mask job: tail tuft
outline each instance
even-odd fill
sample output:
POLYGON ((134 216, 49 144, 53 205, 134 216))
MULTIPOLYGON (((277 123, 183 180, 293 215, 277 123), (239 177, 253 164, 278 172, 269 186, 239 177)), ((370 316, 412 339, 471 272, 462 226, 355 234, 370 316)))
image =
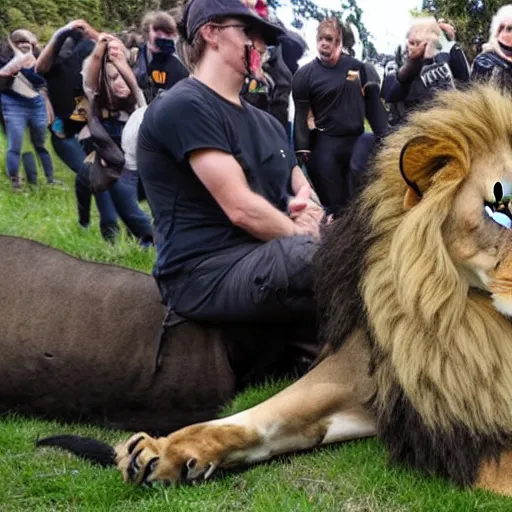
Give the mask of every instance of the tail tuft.
POLYGON ((93 462, 102 466, 107 467, 115 465, 115 450, 111 445, 95 439, 74 435, 60 435, 36 440, 36 447, 57 447, 70 452, 86 460, 93 462))

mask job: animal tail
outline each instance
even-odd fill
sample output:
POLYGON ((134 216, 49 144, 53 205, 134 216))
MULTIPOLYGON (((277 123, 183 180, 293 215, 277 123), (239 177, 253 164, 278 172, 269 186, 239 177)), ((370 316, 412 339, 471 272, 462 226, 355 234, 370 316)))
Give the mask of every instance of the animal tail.
POLYGON ((115 465, 115 448, 104 442, 91 438, 74 435, 59 435, 36 440, 36 447, 40 447, 44 446, 51 447, 56 447, 70 452, 77 456, 100 465, 100 466, 107 467, 115 465))

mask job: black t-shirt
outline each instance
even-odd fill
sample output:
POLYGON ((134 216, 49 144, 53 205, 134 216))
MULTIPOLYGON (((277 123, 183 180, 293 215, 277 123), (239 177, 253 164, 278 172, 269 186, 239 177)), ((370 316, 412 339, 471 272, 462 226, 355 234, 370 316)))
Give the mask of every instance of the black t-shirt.
POLYGON ((350 56, 343 55, 333 67, 326 66, 318 58, 300 68, 293 77, 293 97, 295 101, 309 101, 315 120, 316 127, 328 135, 339 136, 361 135, 364 131, 365 105, 362 88, 367 82, 366 71, 363 63, 350 56))
POLYGON ((291 171, 296 164, 295 156, 290 149, 285 130, 272 116, 242 101, 241 107, 226 100, 197 80, 190 78, 181 81, 170 90, 160 92, 148 108, 140 128, 137 152, 138 169, 154 219, 158 255, 154 270, 155 277, 177 278, 184 270, 188 270, 207 257, 228 249, 249 244, 248 251, 260 242, 245 231, 233 225, 229 219, 193 171, 188 160, 190 153, 203 149, 215 149, 233 155, 242 168, 251 189, 264 197, 282 212, 286 211, 288 198, 291 193, 291 171))

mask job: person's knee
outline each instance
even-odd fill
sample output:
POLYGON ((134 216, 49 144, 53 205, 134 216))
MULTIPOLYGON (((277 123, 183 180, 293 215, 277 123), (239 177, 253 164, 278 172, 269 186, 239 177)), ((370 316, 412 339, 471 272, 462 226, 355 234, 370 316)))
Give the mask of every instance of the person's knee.
POLYGON ((30 131, 31 137, 31 141, 33 145, 38 151, 43 152, 47 151, 45 147, 46 133, 46 125, 37 125, 30 131))

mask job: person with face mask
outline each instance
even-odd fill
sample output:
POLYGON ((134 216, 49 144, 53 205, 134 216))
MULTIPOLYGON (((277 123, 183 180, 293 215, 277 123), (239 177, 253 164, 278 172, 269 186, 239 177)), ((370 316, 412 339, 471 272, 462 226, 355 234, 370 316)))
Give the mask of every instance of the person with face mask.
POLYGON ((359 138, 364 132, 364 119, 368 119, 375 135, 384 135, 388 127, 387 115, 380 101, 380 84, 368 81, 364 64, 353 57, 342 53, 342 27, 337 19, 327 19, 319 24, 317 31, 317 45, 318 57, 298 70, 293 79, 293 96, 295 104, 295 150, 299 159, 307 165, 308 173, 322 203, 335 215, 350 202, 352 186, 349 182, 350 164, 354 148, 359 138))
POLYGON ((455 41, 455 31, 452 26, 442 21, 438 22, 431 17, 417 19, 413 22, 407 34, 407 47, 405 63, 400 67, 397 73, 388 75, 383 92, 383 97, 387 103, 394 104, 402 103, 404 112, 400 122, 405 121, 409 113, 431 99, 438 91, 454 89, 461 86, 469 81, 469 65, 464 53, 460 46, 455 41))
POLYGON ((49 121, 47 106, 43 90, 46 84, 44 78, 35 71, 36 58, 35 54, 37 42, 36 36, 27 30, 19 29, 11 33, 9 37, 9 43, 14 54, 13 58, 0 68, 0 77, 3 77, 3 86, 0 90, 0 97, 8 144, 6 156, 6 168, 14 190, 20 190, 19 169, 21 152, 25 130, 29 128, 31 141, 42 164, 48 183, 54 183, 52 159, 45 146, 47 127, 49 121))
MULTIPOLYGON (((74 20, 56 31, 39 56, 36 65, 36 70, 45 77, 48 85, 48 93, 55 115, 55 120, 50 127, 52 145, 56 154, 76 175, 75 184, 78 212, 78 222, 84 228, 89 227, 92 195, 87 177, 89 173, 90 164, 85 162, 88 139, 87 126, 88 103, 83 89, 81 73, 83 62, 93 49, 99 33, 84 20, 74 20)), ((99 227, 103 238, 108 241, 113 241, 119 229, 115 207, 108 192, 99 192, 94 195, 99 214, 99 227)))
POLYGON ((164 301, 170 310, 188 319, 230 326, 247 326, 249 332, 265 325, 273 326, 270 334, 260 338, 251 348, 254 359, 246 358, 250 365, 267 352, 261 347, 266 341, 270 350, 283 351, 292 337, 278 337, 276 325, 311 333, 307 350, 310 357, 316 355, 316 310, 313 295, 312 259, 317 247, 324 212, 290 149, 285 130, 275 118, 247 103, 239 95, 245 80, 254 75, 251 66, 258 63, 253 41, 257 44, 275 44, 281 29, 263 19, 239 0, 191 0, 187 6, 180 28, 194 76, 181 81, 165 94, 159 96, 148 106, 139 132, 137 156, 138 168, 155 222, 157 257, 154 273, 164 301))
POLYGON ((187 77, 189 73, 177 56, 176 49, 177 30, 176 23, 171 15, 163 11, 148 12, 144 17, 141 27, 145 42, 137 51, 133 68, 139 86, 143 91, 148 103, 154 99, 159 90, 168 89, 182 79, 187 77))
POLYGON ((89 100, 90 106, 88 117, 88 125, 91 133, 94 161, 91 168, 90 178, 93 190, 107 189, 117 212, 132 235, 138 239, 141 245, 147 246, 153 243, 153 233, 150 217, 138 206, 138 177, 136 169, 127 169, 122 149, 122 136, 125 125, 132 113, 138 108, 147 106, 144 95, 137 85, 135 76, 127 60, 127 51, 120 40, 109 34, 104 33, 99 35, 96 45, 89 57, 84 61, 82 73, 84 90, 89 100), (113 170, 117 176, 112 177, 113 170))
POLYGON ((471 74, 471 79, 477 81, 485 83, 491 83, 508 93, 512 92, 512 5, 507 5, 500 8, 494 17, 491 24, 489 41, 483 45, 483 50, 481 54, 477 56, 473 62, 471 74))

